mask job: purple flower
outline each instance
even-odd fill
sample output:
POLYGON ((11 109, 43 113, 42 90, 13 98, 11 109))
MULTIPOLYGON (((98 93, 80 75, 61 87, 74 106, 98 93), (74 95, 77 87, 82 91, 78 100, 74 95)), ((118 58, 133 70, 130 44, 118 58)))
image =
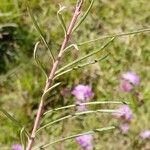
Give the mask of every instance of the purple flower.
POLYGON ((90 86, 86 85, 78 84, 80 85, 78 85, 73 89, 72 93, 76 98, 78 101, 83 102, 87 102, 88 101, 93 97, 94 93, 92 92, 92 88, 90 86))
POLYGON ((136 73, 129 71, 123 74, 122 75, 120 86, 120 90, 124 92, 130 92, 134 87, 135 86, 139 85, 140 81, 139 77, 136 73))
POLYGON ((124 123, 119 126, 119 127, 121 131, 123 134, 127 134, 129 130, 129 124, 128 123, 124 123))
POLYGON ((15 144, 12 146, 12 150, 22 150, 22 146, 19 144, 15 144))
POLYGON ((78 85, 73 89, 72 94, 76 97, 77 111, 81 111, 79 112, 84 111, 88 110, 87 109, 86 105, 81 104, 87 102, 93 97, 94 93, 92 92, 92 88, 90 86, 86 85, 78 84, 80 85, 78 85))
POLYGON ((146 130, 142 132, 141 131, 140 136, 143 140, 146 139, 150 138, 150 130, 146 130))
POLYGON ((133 85, 127 81, 126 80, 122 80, 120 84, 120 90, 124 92, 129 92, 133 89, 133 85))
POLYGON ((126 122, 130 122, 133 117, 133 115, 132 111, 129 107, 128 105, 122 105, 116 110, 115 114, 114 112, 113 114, 116 118, 121 119, 126 122))
POLYGON ((132 84, 135 85, 139 85, 140 81, 139 76, 135 73, 130 71, 125 73, 122 75, 122 77, 123 79, 128 81, 132 84))
POLYGON ((93 136, 90 134, 85 134, 87 135, 83 135, 76 138, 77 143, 82 147, 80 148, 83 148, 85 150, 93 150, 93 136))

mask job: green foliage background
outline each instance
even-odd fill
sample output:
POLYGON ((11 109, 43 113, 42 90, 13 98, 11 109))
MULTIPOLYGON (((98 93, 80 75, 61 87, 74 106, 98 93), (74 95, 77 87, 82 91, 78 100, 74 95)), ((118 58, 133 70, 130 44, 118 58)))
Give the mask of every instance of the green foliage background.
MULTIPOLYGON (((149 121, 150 117, 150 100, 150 78, 149 74, 150 70, 150 50, 149 33, 139 34, 117 38, 113 43, 102 52, 96 55, 97 59, 109 51, 109 57, 101 62, 82 69, 77 70, 62 77, 57 81, 62 81, 62 85, 53 92, 50 100, 45 104, 46 109, 52 108, 74 103, 74 100, 71 94, 71 88, 78 84, 90 84, 93 88, 95 95, 94 100, 126 100, 132 103, 133 99, 131 94, 120 93, 118 89, 120 76, 124 71, 133 70, 141 77, 141 84, 139 90, 145 103, 139 107, 133 108, 134 114, 134 118, 131 124, 130 133, 124 137, 118 130, 95 135, 95 149, 110 150, 143 150, 150 149, 150 143, 141 141, 138 136, 141 131, 145 129, 150 129, 149 121), (64 98, 61 93, 65 87, 67 93, 64 98)), ((42 89, 45 83, 43 75, 36 66, 32 57, 33 49, 35 42, 40 39, 39 35, 35 29, 26 9, 26 0, 1 0, 0 5, 0 93, 0 106, 4 108, 30 130, 38 105, 39 100, 42 93, 42 89)), ((95 0, 94 5, 88 17, 72 38, 72 43, 79 43, 105 35, 135 30, 143 28, 148 28, 150 25, 150 9, 149 0, 95 0)), ((30 0, 29 3, 50 46, 56 56, 58 52, 64 35, 56 17, 59 3, 66 6, 67 10, 63 15, 68 26, 76 0, 48 0, 30 0)), ((78 118, 77 120, 68 120, 47 129, 41 133, 42 141, 46 143, 56 137, 61 137, 72 134, 90 130, 90 129, 102 127, 117 122, 108 115, 89 115, 91 116, 78 118)), ((13 143, 20 143, 19 133, 20 131, 15 125, 0 113, 0 148, 8 150, 13 143)), ((75 59, 80 56, 88 53, 101 47, 107 40, 102 40, 79 47, 79 52, 73 49, 67 53, 62 62, 61 66, 75 59)), ((38 53, 40 59, 45 65, 47 73, 52 65, 51 64, 46 48, 41 43, 38 53)), ((79 149, 74 141, 70 140, 52 147, 51 149, 60 150, 60 146, 70 150, 79 149)), ((60 114, 56 114, 45 120, 46 123, 57 118, 60 114)), ((84 2, 83 13, 89 5, 89 1, 84 2)), ((118 106, 109 106, 107 105, 100 108, 115 108, 118 106)), ((67 111, 61 113, 61 116, 70 113, 67 111)))

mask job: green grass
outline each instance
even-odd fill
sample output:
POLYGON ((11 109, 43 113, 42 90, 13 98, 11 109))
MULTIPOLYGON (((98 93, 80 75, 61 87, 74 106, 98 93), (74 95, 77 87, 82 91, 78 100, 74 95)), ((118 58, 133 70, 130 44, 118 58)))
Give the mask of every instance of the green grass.
MULTIPOLYGON (((133 100, 131 94, 120 93, 118 89, 119 81, 121 73, 130 70, 134 71, 141 77, 141 82, 139 90, 143 97, 144 101, 144 105, 133 110, 134 112, 134 118, 131 124, 130 132, 127 136, 121 135, 117 129, 109 132, 95 135, 95 140, 96 144, 95 149, 110 150, 143 150, 150 149, 150 143, 139 140, 138 135, 143 129, 150 129, 149 122, 149 116, 150 110, 149 106, 150 92, 150 78, 149 74, 150 70, 150 50, 149 33, 133 35, 118 38, 110 45, 107 47, 103 53, 96 54, 97 59, 102 56, 109 50, 109 57, 101 62, 67 74, 61 77, 58 81, 62 81, 62 85, 52 92, 51 101, 46 102, 46 109, 52 108, 74 103, 74 100, 70 92, 73 86, 80 83, 92 85, 95 96, 93 100, 126 100, 130 102, 133 100), (62 97, 60 93, 64 87, 69 89, 66 98, 62 97)), ((45 82, 44 77, 33 61, 32 55, 35 42, 40 39, 27 12, 25 0, 1 0, 0 7, 0 26, 10 22, 17 25, 15 32, 15 39, 9 43, 13 45, 13 52, 15 55, 15 59, 2 62, 5 64, 4 73, 0 77, 0 106, 4 108, 16 118, 30 130, 35 115, 45 82)), ((150 27, 149 0, 117 0, 113 1, 109 0, 95 0, 94 5, 89 15, 83 24, 77 31, 72 39, 71 43, 81 43, 104 35, 136 30, 150 27)), ((55 55, 58 53, 63 37, 63 31, 57 20, 58 3, 64 4, 68 8, 64 13, 65 22, 69 23, 74 6, 76 0, 69 1, 53 0, 49 1, 39 0, 31 0, 30 4, 49 45, 55 55)), ((47 129, 40 134, 44 143, 64 136, 78 133, 92 129, 106 126, 117 122, 109 115, 88 115, 90 116, 78 118, 77 120, 68 120, 47 129)), ((20 143, 19 130, 14 124, 0 113, 0 147, 4 149, 9 149, 13 143, 20 143)), ((71 49, 63 59, 61 66, 83 55, 100 48, 107 40, 101 40, 94 43, 80 46, 78 51, 71 49)), ((38 53, 40 60, 45 64, 47 73, 52 65, 51 64, 47 49, 41 43, 38 53)), ((57 145, 54 145, 51 149, 59 150, 61 145, 70 150, 79 149, 73 139, 57 145)), ((69 111, 59 113, 45 120, 45 123, 49 121, 69 113, 69 111)), ((82 11, 85 11, 89 3, 87 0, 82 11)), ((116 105, 106 106, 103 108, 116 108, 116 105)), ((37 142, 42 140, 38 139, 37 142)))

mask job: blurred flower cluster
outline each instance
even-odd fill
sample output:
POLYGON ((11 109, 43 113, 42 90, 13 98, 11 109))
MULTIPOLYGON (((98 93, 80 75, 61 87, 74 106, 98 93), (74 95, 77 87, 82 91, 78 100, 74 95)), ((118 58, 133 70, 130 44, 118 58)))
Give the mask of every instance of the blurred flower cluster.
MULTIPOLYGON (((88 110, 86 105, 82 104, 88 102, 93 98, 94 94, 91 87, 89 85, 85 85, 79 84, 72 90, 72 94, 74 95, 76 99, 75 103, 77 104, 77 111, 86 111, 88 110)), ((121 130, 122 134, 128 134, 129 130, 130 124, 133 118, 133 113, 131 109, 128 105, 124 104, 124 105, 119 106, 115 113, 113 113, 113 116, 119 120, 119 129, 121 130)), ((130 71, 127 72, 122 74, 120 82, 119 88, 121 92, 132 92, 140 83, 140 79, 138 75, 134 72, 130 71)), ((83 150, 93 150, 93 136, 89 134, 85 135, 83 135, 76 138, 77 143, 80 145, 83 150)), ((150 138, 150 131, 148 130, 141 132, 140 135, 139 135, 142 140, 150 138)))

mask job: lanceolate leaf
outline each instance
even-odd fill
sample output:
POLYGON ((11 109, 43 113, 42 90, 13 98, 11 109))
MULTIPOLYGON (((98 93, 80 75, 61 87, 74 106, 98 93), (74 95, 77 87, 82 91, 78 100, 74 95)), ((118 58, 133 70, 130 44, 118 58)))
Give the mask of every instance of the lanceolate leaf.
POLYGON ((20 136, 21 142, 23 149, 24 150, 26 150, 26 139, 25 128, 23 127, 20 132, 20 136))
POLYGON ((82 23, 86 18, 90 11, 93 5, 94 1, 95 0, 91 0, 91 2, 87 10, 84 15, 83 15, 81 19, 76 25, 73 29, 74 32, 82 23))
POLYGON ((61 82, 57 83, 52 86, 46 91, 42 97, 44 100, 49 96, 49 92, 61 84, 61 82))
POLYGON ((74 61, 59 69, 56 73, 57 74, 65 70, 70 67, 71 67, 76 64, 92 56, 96 54, 100 51, 106 48, 115 38, 114 37, 110 39, 112 40, 110 40, 98 50, 96 50, 82 57, 77 59, 77 60, 74 61))
MULTIPOLYGON (((9 119, 17 126, 22 129, 23 128, 24 128, 17 120, 6 111, 2 108, 0 108, 0 111, 9 119)), ((25 132, 27 136, 29 136, 28 132, 24 129, 25 132)))
POLYGON ((59 20, 61 25, 63 29, 65 34, 67 34, 67 31, 66 26, 62 15, 62 11, 66 8, 63 6, 63 8, 60 4, 60 8, 57 13, 58 20, 59 20))
POLYGON ((78 46, 86 45, 87 44, 98 41, 99 40, 101 40, 109 38, 116 37, 114 38, 125 36, 136 34, 147 32, 150 32, 150 28, 144 28, 146 29, 142 29, 129 32, 121 33, 114 34, 110 35, 105 35, 95 39, 83 42, 78 44, 78 46))
POLYGON ((106 55, 103 57, 99 59, 96 59, 92 61, 82 64, 81 64, 69 69, 62 72, 61 72, 54 77, 54 79, 55 79, 61 76, 74 70, 76 70, 84 67, 89 65, 94 64, 105 59, 108 55, 109 54, 106 55))
POLYGON ((39 34, 43 42, 49 51, 50 52, 50 56, 53 62, 55 61, 53 60, 55 60, 52 52, 47 42, 46 41, 44 36, 35 18, 30 8, 28 3, 27 2, 27 6, 29 14, 33 22, 35 27, 39 34))
POLYGON ((45 71, 45 69, 40 61, 37 57, 37 49, 40 42, 38 42, 35 44, 33 56, 35 61, 36 62, 38 67, 40 68, 44 75, 45 75, 46 79, 48 79, 48 77, 45 71))
MULTIPOLYGON (((94 105, 107 104, 124 104, 124 102, 120 101, 95 101, 91 102, 83 103, 79 104, 82 106, 83 105, 94 105)), ((44 113, 44 115, 48 115, 50 113, 58 111, 67 109, 71 108, 76 107, 76 104, 71 104, 73 105, 69 105, 62 107, 56 108, 48 111, 44 113)))
POLYGON ((73 47, 77 50, 79 50, 78 45, 76 44, 72 44, 70 45, 64 49, 64 53, 65 52, 70 48, 73 47))
POLYGON ((102 109, 98 110, 92 110, 81 112, 77 112, 73 114, 69 115, 63 117, 48 123, 45 125, 39 128, 36 133, 37 133, 43 129, 54 124, 67 119, 71 118, 75 118, 82 115, 85 115, 99 113, 112 113, 116 112, 116 110, 108 109, 102 109))
POLYGON ((86 132, 74 135, 73 135, 63 138, 57 140, 49 143, 41 146, 40 148, 44 148, 43 149, 48 147, 54 144, 68 140, 73 139, 80 136, 91 134, 93 134, 97 132, 101 132, 108 131, 116 128, 114 127, 116 126, 109 126, 107 127, 96 129, 86 132))

